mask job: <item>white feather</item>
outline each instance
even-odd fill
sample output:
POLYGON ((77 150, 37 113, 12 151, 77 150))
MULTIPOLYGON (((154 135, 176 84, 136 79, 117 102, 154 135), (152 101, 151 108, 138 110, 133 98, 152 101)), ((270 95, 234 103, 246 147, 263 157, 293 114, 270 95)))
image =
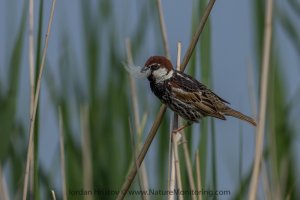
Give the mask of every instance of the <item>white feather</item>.
POLYGON ((145 78, 149 76, 151 72, 149 71, 151 70, 149 70, 145 72, 141 72, 142 67, 134 65, 129 65, 123 62, 122 65, 123 63, 124 68, 128 71, 130 75, 136 78, 145 78))

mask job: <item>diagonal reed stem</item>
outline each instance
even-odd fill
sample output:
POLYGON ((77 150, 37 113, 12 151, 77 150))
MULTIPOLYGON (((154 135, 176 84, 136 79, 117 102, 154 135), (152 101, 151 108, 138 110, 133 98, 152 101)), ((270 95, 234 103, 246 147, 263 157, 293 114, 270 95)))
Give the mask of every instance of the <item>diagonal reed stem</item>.
POLYGON ((203 30, 209 15, 211 11, 216 0, 210 0, 204 12, 203 17, 202 17, 195 34, 194 35, 185 55, 183 59, 183 61, 180 68, 182 72, 183 71, 184 71, 191 57, 197 43, 203 30))
POLYGON ((145 142, 140 152, 136 161, 136 164, 132 165, 132 167, 129 174, 128 175, 126 180, 122 186, 122 188, 117 198, 117 200, 123 200, 130 187, 137 173, 138 168, 136 167, 140 167, 141 164, 155 136, 167 107, 164 105, 162 105, 156 118, 145 142))

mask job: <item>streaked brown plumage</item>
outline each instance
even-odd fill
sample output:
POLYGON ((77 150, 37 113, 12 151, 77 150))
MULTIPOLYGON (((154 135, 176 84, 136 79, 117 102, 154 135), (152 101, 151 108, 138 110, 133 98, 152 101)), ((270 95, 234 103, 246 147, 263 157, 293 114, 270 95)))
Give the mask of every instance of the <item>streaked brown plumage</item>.
POLYGON ((141 71, 148 74, 148 78, 152 92, 165 104, 172 110, 185 119, 191 124, 193 122, 199 122, 200 119, 204 117, 209 116, 225 120, 225 116, 231 116, 246 121, 252 125, 256 126, 255 120, 231 108, 227 105, 229 103, 217 95, 201 83, 192 77, 182 72, 173 69, 172 64, 166 57, 160 56, 153 56, 148 59, 141 71))

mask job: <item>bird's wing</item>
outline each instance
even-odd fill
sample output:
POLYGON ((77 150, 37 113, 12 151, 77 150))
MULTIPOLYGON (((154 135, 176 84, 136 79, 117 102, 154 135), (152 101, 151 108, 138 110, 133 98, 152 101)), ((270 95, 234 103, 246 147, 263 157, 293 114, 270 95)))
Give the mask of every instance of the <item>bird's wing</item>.
POLYGON ((173 82, 180 87, 190 92, 196 92, 200 90, 205 91, 207 91, 208 96, 215 98, 213 99, 217 101, 219 101, 218 100, 224 103, 230 104, 229 102, 220 97, 212 91, 205 86, 205 85, 201 83, 197 80, 190 76, 182 72, 178 71, 176 71, 176 78, 173 82))
POLYGON ((170 84, 172 84, 171 91, 175 98, 180 101, 186 104, 187 104, 194 109, 199 111, 200 112, 204 115, 210 116, 225 120, 225 117, 219 112, 218 111, 216 106, 212 100, 211 102, 210 96, 204 91, 197 90, 189 91, 184 88, 189 87, 186 85, 182 85, 181 86, 182 82, 174 82, 170 84))

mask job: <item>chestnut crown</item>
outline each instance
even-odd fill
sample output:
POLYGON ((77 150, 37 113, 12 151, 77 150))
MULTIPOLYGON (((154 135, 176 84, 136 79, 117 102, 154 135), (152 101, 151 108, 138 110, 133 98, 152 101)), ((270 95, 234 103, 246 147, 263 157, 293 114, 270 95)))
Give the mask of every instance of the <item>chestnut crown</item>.
POLYGON ((152 69, 153 70, 157 69, 162 67, 167 69, 169 71, 173 69, 173 68, 172 64, 170 60, 163 56, 151 56, 147 61, 145 64, 145 67, 148 67, 152 69))

